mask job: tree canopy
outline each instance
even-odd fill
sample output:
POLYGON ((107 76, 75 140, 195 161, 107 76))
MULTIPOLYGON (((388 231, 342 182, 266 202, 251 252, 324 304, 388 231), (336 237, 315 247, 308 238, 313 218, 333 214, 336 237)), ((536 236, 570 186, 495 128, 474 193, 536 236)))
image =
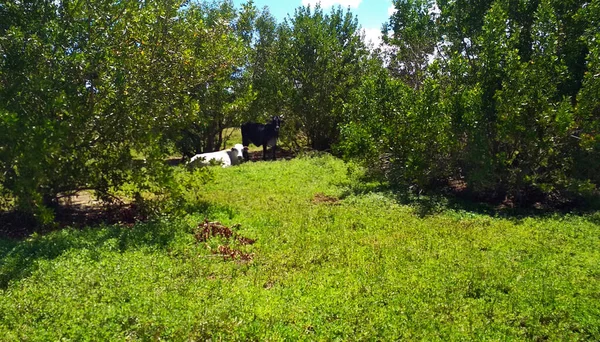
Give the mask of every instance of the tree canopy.
MULTIPOLYGON (((521 203, 545 196, 568 198, 595 192, 600 180, 593 170, 597 170, 600 149, 598 93, 595 86, 598 78, 597 65, 598 5, 597 1, 509 0, 467 1, 434 1, 394 0, 396 10, 383 30, 393 55, 387 67, 391 73, 380 76, 382 84, 392 84, 396 78, 414 90, 402 88, 395 92, 407 105, 395 105, 391 111, 372 113, 390 123, 379 149, 380 153, 392 153, 394 182, 426 188, 447 179, 464 180, 472 191, 490 197, 510 197, 521 203)), ((367 135, 381 135, 379 126, 375 124, 367 135)))
POLYGON ((154 2, 102 0, 67 0, 63 1, 4 1, 0 3, 0 184, 3 198, 46 221, 52 219, 52 209, 59 195, 87 188, 106 196, 125 182, 167 182, 170 172, 163 159, 174 152, 190 154, 222 148, 223 130, 249 120, 261 121, 272 115, 284 115, 283 137, 292 147, 328 150, 345 157, 359 159, 393 184, 421 190, 452 180, 463 181, 472 192, 492 198, 510 198, 522 203, 539 198, 571 198, 596 194, 600 179, 600 48, 599 1, 569 0, 394 0, 395 12, 383 26, 385 47, 371 51, 366 44, 357 19, 349 9, 302 6, 279 24, 266 8, 258 9, 251 0, 237 9, 230 0, 207 2, 169 0, 154 2))

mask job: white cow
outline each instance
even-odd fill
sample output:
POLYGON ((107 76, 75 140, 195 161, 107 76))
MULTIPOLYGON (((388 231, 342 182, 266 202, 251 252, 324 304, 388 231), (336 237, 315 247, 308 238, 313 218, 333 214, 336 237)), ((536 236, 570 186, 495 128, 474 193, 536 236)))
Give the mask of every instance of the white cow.
POLYGON ((243 144, 236 144, 234 147, 228 150, 224 150, 213 152, 208 153, 198 154, 191 158, 188 165, 192 166, 205 165, 210 165, 213 163, 219 164, 223 167, 227 167, 231 165, 235 165, 240 164, 243 160, 243 144))

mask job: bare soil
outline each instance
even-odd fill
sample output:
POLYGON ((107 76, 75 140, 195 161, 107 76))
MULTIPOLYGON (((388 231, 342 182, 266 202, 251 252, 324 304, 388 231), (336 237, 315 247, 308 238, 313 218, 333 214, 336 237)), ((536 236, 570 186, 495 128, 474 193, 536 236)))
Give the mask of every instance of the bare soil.
POLYGON ((42 226, 37 222, 33 215, 18 211, 0 212, 0 238, 17 239, 22 239, 27 237, 35 232, 41 234, 61 229, 68 226, 78 228, 82 228, 88 226, 97 226, 103 224, 120 224, 126 226, 131 226, 137 222, 147 220, 146 216, 142 214, 138 207, 134 204, 123 201, 119 203, 107 203, 96 199, 90 192, 83 191, 71 196, 61 198, 58 205, 55 209, 55 221, 53 225, 42 226))
MULTIPOLYGON (((294 159, 296 155, 292 152, 287 150, 283 150, 278 148, 276 151, 276 160, 282 160, 280 159, 289 160, 294 159)), ((263 160, 263 154, 262 150, 260 151, 249 151, 250 161, 259 161, 263 160)), ((272 155, 271 149, 267 150, 267 159, 271 161, 272 155)))

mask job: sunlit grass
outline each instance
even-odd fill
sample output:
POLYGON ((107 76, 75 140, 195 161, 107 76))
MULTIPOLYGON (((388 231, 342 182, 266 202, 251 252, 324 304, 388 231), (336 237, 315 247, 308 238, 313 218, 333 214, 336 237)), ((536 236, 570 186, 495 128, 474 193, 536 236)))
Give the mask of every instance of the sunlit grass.
MULTIPOLYGON (((227 128, 223 130, 224 145, 223 149, 227 149, 232 147, 236 144, 242 144, 241 128, 227 128)), ((248 151, 262 151, 262 147, 258 147, 252 144, 248 145, 248 151)))
MULTIPOLYGON (((335 340, 600 340, 600 235, 598 215, 500 218, 469 211, 441 209, 423 218, 418 208, 399 204, 392 192, 372 192, 378 185, 359 183, 361 174, 335 158, 325 156, 287 161, 247 163, 237 167, 214 168, 214 181, 189 190, 188 200, 204 211, 129 228, 115 226, 75 230, 70 229, 21 241, 0 241, 0 335, 5 340, 155 340, 159 338, 170 340, 335 340), (206 217, 231 226, 239 223, 238 234, 258 240, 244 250, 255 254, 252 262, 223 261, 194 239, 193 228, 206 217)), ((211 241, 212 248, 222 242, 211 241)))

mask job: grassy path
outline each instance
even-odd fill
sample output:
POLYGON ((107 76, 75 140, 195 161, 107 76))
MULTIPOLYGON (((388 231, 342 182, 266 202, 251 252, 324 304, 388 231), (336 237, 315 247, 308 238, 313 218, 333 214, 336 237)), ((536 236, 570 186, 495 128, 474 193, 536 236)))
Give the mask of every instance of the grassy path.
POLYGON ((215 181, 204 187, 190 190, 190 197, 209 204, 205 212, 129 228, 109 227, 63 231, 22 241, 0 241, 0 335, 6 340, 157 340, 205 340, 209 338, 229 340, 502 340, 600 340, 600 228, 598 215, 542 218, 503 219, 464 211, 444 210, 422 218, 413 207, 398 204, 391 194, 364 191, 368 186, 357 182, 344 163, 328 156, 287 161, 250 163, 225 169, 215 168, 215 181), (236 233, 257 240, 253 245, 238 248, 255 256, 252 262, 224 261, 210 252, 226 242, 215 238, 205 243, 197 243, 192 230, 205 216, 231 226, 239 223, 236 233))

